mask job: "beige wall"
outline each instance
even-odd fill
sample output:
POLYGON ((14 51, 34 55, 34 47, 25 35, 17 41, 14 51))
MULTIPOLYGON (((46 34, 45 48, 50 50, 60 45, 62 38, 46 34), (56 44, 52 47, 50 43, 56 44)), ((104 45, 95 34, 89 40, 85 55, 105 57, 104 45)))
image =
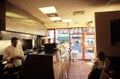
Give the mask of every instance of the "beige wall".
POLYGON ((96 27, 96 47, 97 51, 96 49, 97 53, 99 51, 104 51, 105 52, 107 56, 120 57, 120 45, 119 47, 113 46, 111 44, 111 37, 110 28, 110 24, 111 20, 116 19, 120 19, 120 11, 115 11, 111 12, 99 12, 95 13, 96 27))

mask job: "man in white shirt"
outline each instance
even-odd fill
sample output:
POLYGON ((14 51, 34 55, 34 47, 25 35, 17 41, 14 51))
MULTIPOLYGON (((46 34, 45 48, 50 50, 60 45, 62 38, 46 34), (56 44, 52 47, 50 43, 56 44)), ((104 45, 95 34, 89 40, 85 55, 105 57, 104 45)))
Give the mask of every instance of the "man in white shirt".
POLYGON ((21 69, 22 64, 22 60, 24 57, 24 53, 21 47, 17 46, 18 42, 18 39, 16 37, 12 37, 14 38, 11 38, 11 45, 6 48, 5 49, 3 53, 3 59, 7 61, 8 63, 7 64, 7 68, 10 69, 11 73, 13 70, 13 72, 21 69))

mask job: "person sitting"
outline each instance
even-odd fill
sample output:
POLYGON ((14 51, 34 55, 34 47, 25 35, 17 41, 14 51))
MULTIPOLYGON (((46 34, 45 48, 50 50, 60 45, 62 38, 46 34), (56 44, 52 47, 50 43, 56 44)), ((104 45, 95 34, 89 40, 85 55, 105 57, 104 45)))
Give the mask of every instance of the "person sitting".
POLYGON ((104 79, 111 78, 107 73, 109 69, 110 65, 110 60, 106 57, 104 52, 100 51, 98 54, 97 58, 95 60, 94 64, 90 73, 88 77, 88 79, 104 79))

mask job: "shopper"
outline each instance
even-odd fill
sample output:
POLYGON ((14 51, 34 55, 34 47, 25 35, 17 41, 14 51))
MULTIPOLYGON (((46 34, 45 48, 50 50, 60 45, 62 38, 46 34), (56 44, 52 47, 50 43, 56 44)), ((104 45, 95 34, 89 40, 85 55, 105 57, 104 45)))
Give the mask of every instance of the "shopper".
POLYGON ((110 61, 109 60, 105 55, 105 53, 101 51, 102 52, 99 52, 97 57, 95 61, 92 69, 88 77, 88 79, 103 79, 110 78, 110 77, 107 73, 109 69, 110 65, 110 61))

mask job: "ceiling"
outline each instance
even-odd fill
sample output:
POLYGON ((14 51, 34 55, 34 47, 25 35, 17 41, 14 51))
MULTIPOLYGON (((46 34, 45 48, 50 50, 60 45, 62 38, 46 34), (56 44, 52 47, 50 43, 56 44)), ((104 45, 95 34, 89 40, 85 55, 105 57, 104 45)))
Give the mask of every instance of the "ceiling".
POLYGON ((90 22, 94 23, 91 25, 94 26, 95 24, 95 12, 112 11, 117 11, 119 10, 120 12, 120 0, 7 0, 12 3, 17 7, 18 7, 23 10, 27 12, 38 19, 43 22, 46 28, 64 28, 69 27, 67 28, 72 27, 85 27, 89 25, 86 25, 90 22), (51 21, 47 15, 42 13, 38 8, 46 7, 50 7, 48 6, 55 6, 56 9, 58 13, 57 13, 61 18, 62 20, 67 19, 72 19, 72 22, 68 23, 62 22, 57 22, 57 21, 55 22, 51 21))

